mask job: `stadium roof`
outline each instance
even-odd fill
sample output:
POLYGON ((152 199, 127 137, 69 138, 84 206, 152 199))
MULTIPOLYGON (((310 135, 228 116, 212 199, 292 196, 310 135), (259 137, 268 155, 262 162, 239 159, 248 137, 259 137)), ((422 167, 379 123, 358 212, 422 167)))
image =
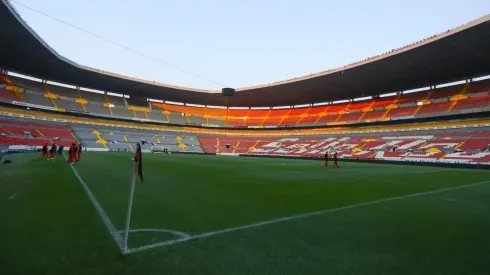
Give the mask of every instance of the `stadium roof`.
POLYGON ((407 90, 482 76, 490 75, 490 14, 446 32, 384 54, 336 69, 289 80, 254 87, 238 88, 235 97, 223 97, 219 91, 200 90, 163 84, 124 76, 98 70, 80 65, 60 55, 40 38, 21 18, 7 0, 1 0, 0 9, 0 50, 0 68, 42 79, 93 89, 141 97, 198 104, 226 106, 275 106, 294 105, 333 101, 407 90))

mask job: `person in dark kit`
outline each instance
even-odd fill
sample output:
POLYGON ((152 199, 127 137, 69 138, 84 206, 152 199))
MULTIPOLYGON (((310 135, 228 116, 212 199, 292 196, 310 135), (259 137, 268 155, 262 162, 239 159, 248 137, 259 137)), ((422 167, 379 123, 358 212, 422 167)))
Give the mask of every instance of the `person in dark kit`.
POLYGON ((50 149, 50 159, 54 159, 55 158, 56 150, 57 152, 57 147, 55 143, 53 143, 50 149))
POLYGON ((76 161, 79 162, 80 160, 83 147, 81 143, 79 143, 77 150, 77 152, 76 161))
POLYGON ((337 152, 335 152, 333 157, 334 161, 333 168, 339 168, 337 161, 337 152))
POLYGON ((76 148, 76 144, 74 143, 72 143, 71 147, 70 145, 69 154, 68 163, 71 164, 75 160, 76 148))
POLYGON ((58 154, 61 155, 62 155, 62 154, 64 147, 63 145, 60 145, 58 149, 58 154))
POLYGON ((48 158, 48 144, 47 142, 43 145, 42 150, 42 158, 48 158))
POLYGON ((325 157, 325 165, 323 166, 328 167, 328 151, 326 151, 325 154, 324 159, 325 157))
POLYGON ((76 162, 77 158, 78 149, 78 145, 77 143, 73 143, 74 148, 73 153, 73 157, 72 161, 75 162, 76 162))

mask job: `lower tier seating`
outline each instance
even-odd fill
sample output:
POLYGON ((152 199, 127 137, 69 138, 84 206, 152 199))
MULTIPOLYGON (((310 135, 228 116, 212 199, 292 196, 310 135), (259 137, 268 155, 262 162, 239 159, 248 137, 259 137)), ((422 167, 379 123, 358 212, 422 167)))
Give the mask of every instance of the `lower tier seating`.
POLYGON ((280 137, 208 136, 177 132, 169 132, 146 129, 125 128, 97 125, 75 124, 64 124, 60 122, 40 122, 35 120, 7 118, 0 120, 0 145, 14 146, 42 146, 45 142, 68 146, 73 142, 81 142, 88 150, 116 150, 133 151, 137 142, 142 143, 145 150, 160 150, 167 149, 173 152, 184 152, 257 155, 308 157, 323 157, 326 152, 332 155, 337 152, 339 158, 348 158, 382 160, 446 162, 477 163, 490 164, 490 127, 466 128, 457 129, 451 128, 446 129, 397 132, 344 134, 324 134, 320 136, 302 136, 280 137))

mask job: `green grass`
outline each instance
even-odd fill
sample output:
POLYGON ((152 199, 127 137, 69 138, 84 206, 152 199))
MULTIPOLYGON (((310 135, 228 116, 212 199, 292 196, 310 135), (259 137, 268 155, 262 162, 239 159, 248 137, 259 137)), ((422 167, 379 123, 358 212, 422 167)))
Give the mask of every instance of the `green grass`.
MULTIPOLYGON (((488 261, 490 257, 490 183, 374 204, 225 233, 134 253, 123 257, 80 183, 68 165, 59 159, 55 163, 39 159, 37 153, 7 157, 13 160, 13 164, 0 164, 0 274, 377 274, 489 274, 488 261)), ((490 172, 483 171, 390 165, 340 163, 341 169, 324 168, 322 161, 314 161, 183 155, 146 155, 144 159, 145 183, 136 186, 131 227, 176 230, 192 235, 256 223, 278 218, 463 185, 490 180, 490 172)), ((132 168, 131 155, 123 153, 87 153, 75 167, 117 229, 124 227, 132 168)), ((169 233, 142 232, 130 234, 129 244, 131 248, 177 238, 169 233)))

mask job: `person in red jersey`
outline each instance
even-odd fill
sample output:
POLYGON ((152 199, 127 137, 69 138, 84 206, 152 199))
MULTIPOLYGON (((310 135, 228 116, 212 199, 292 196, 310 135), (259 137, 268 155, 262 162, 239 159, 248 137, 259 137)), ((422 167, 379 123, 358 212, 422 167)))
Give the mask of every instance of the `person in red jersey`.
POLYGON ((80 161, 82 151, 83 147, 81 143, 80 142, 77 149, 77 153, 76 160, 77 162, 80 161))
POLYGON ((77 143, 73 143, 74 148, 73 152, 73 156, 72 158, 73 162, 76 162, 77 158, 78 150, 78 145, 77 143))
POLYGON ((72 164, 75 159, 75 156, 77 148, 75 143, 72 143, 71 147, 70 145, 69 154, 68 163, 72 164))
POLYGON ((50 159, 54 159, 57 149, 57 147, 55 143, 53 143, 50 149, 50 159))
POLYGON ((334 168, 339 168, 337 161, 337 152, 335 152, 333 157, 334 161, 333 169, 334 168))
POLYGON ((43 145, 42 150, 42 158, 48 158, 48 144, 47 142, 43 145))
POLYGON ((325 154, 324 159, 325 157, 325 165, 323 166, 328 167, 328 151, 326 151, 325 154))

